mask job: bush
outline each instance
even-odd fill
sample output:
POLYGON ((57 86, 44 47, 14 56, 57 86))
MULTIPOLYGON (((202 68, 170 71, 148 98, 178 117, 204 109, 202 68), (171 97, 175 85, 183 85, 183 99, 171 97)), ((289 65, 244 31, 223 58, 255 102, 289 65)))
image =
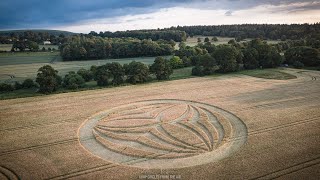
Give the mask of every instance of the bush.
POLYGON ((182 58, 182 60, 184 67, 187 67, 191 66, 192 63, 190 58, 189 58, 185 56, 182 58))
POLYGON ((183 62, 180 58, 181 57, 175 56, 174 56, 169 60, 171 61, 169 61, 172 68, 173 69, 183 68, 184 67, 184 63, 183 62))
POLYGON ((85 83, 85 80, 78 74, 77 74, 73 71, 72 71, 68 73, 63 80, 63 86, 69 89, 77 89, 83 87, 84 87, 85 83))
POLYGON ((218 41, 218 38, 217 37, 213 37, 212 40, 216 42, 218 41))
POLYGON ((2 92, 6 92, 13 91, 14 90, 14 86, 12 84, 2 83, 0 85, 0 91, 2 92))
POLYGON ((30 88, 35 87, 36 86, 33 80, 31 79, 25 79, 23 83, 22 84, 23 88, 27 89, 30 88))
POLYGON ((90 68, 91 73, 92 71, 93 76, 94 76, 97 70, 97 66, 96 65, 92 65, 90 68))
POLYGON ((87 82, 91 81, 93 79, 94 75, 92 72, 92 71, 84 69, 85 68, 82 68, 78 70, 77 73, 79 75, 87 82))
POLYGON ((299 61, 295 61, 293 64, 293 67, 299 69, 303 68, 304 66, 304 64, 299 61))
POLYGON ((205 76, 204 69, 204 67, 202 66, 195 66, 192 70, 192 75, 195 76, 205 76))
POLYGON ((24 88, 23 87, 23 86, 20 82, 16 81, 14 85, 14 89, 17 90, 24 88))

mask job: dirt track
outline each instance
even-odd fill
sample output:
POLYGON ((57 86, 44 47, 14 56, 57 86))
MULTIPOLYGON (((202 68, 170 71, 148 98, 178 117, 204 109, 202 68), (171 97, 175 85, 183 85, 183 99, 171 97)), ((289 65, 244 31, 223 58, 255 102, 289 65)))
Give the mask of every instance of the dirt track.
MULTIPOLYGON (((277 177, 284 179, 317 179, 320 175, 320 73, 312 71, 303 71, 288 69, 286 72, 296 75, 298 79, 288 80, 272 80, 262 79, 245 76, 232 76, 196 78, 143 85, 114 88, 30 98, 7 100, 0 101, 0 179, 12 178, 33 179, 62 179, 66 178, 119 179, 145 179, 151 175, 161 175, 162 179, 166 179, 170 175, 183 179, 269 179, 277 177), (184 100, 188 102, 197 102, 220 108, 224 111, 232 113, 246 125, 246 143, 230 155, 214 162, 185 167, 177 165, 177 168, 150 169, 125 165, 117 162, 103 160, 81 145, 78 134, 78 130, 85 121, 102 112, 139 101, 169 99, 184 100)), ((177 111, 167 112, 167 117, 175 117, 177 111)), ((140 154, 136 150, 128 151, 126 155, 140 154)), ((210 130, 202 132, 200 127, 199 134, 210 134, 210 130)), ((203 147, 213 140, 207 138, 203 147)), ((178 136, 180 131, 172 130, 173 134, 178 136)), ((175 143, 172 152, 180 148, 175 143)), ((170 160, 178 157, 179 153, 173 155, 170 160)), ((113 145, 107 144, 106 148, 112 149, 113 145)), ((190 141, 183 136, 181 140, 190 141)), ((163 152, 170 144, 166 147, 161 147, 163 152)), ((110 123, 103 125, 111 127, 110 123)), ((120 152, 119 148, 114 151, 120 152)), ((229 132, 227 127, 225 132, 229 132)))

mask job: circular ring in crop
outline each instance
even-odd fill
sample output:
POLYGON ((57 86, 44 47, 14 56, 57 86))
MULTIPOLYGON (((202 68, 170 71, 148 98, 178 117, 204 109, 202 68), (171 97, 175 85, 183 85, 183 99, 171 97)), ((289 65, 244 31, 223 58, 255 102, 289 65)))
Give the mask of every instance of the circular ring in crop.
POLYGON ((180 100, 167 100, 152 100, 137 102, 102 112, 97 115, 93 116, 83 123, 79 130, 79 139, 82 146, 91 153, 105 160, 122 165, 126 165, 148 169, 169 168, 178 168, 194 166, 218 161, 229 156, 245 144, 247 137, 247 130, 246 126, 238 117, 227 111, 211 105, 197 102, 180 100))

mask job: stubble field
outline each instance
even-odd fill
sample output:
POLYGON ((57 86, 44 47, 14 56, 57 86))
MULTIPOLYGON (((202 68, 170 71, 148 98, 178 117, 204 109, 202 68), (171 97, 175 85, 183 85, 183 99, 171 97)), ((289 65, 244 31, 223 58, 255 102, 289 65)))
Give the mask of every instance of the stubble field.
POLYGON ((269 179, 273 178, 288 179, 317 179, 320 175, 320 147, 319 143, 320 133, 320 73, 315 71, 305 71, 289 69, 283 71, 298 77, 297 79, 283 80, 273 80, 256 78, 238 74, 215 77, 195 78, 139 85, 44 96, 0 101, 0 179, 63 179, 67 178, 80 179, 145 179, 155 177, 177 179, 269 179))

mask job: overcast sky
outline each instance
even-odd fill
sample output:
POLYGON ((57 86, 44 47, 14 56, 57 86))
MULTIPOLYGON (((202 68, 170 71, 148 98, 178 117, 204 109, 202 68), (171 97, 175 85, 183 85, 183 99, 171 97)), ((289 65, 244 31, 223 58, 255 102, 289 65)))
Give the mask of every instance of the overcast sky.
POLYGON ((19 0, 1 0, 0 7, 0 30, 15 29, 55 29, 87 33, 91 31, 111 31, 141 29, 149 29, 188 25, 219 25, 223 24, 266 23, 272 24, 312 23, 320 22, 320 0, 225 0, 89 0, 19 0))

